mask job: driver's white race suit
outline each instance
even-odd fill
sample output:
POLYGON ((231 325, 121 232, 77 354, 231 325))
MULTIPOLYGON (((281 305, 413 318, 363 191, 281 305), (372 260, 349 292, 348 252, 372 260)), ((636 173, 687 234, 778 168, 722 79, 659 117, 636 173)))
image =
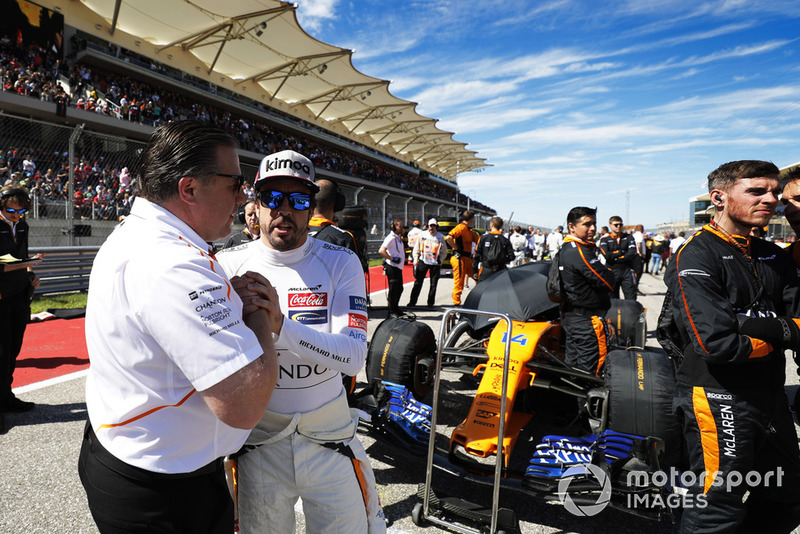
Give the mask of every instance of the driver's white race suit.
POLYGON ((364 275, 358 258, 352 251, 309 237, 303 246, 285 252, 277 251, 258 241, 220 252, 218 260, 230 277, 252 271, 263 274, 277 290, 284 319, 280 335, 275 342, 279 366, 278 381, 264 416, 251 433, 239 458, 238 510, 241 532, 295 532, 294 505, 301 496, 306 520, 306 532, 384 532, 386 528, 375 485, 374 475, 363 447, 356 437, 357 419, 350 414, 340 373, 355 376, 363 367, 367 349, 367 305, 364 275))

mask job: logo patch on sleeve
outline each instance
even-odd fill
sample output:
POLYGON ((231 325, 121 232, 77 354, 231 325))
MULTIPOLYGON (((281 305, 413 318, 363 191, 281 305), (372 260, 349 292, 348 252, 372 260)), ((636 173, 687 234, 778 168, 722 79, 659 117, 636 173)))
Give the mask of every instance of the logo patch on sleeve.
POLYGON ((367 317, 363 315, 351 313, 350 312, 349 317, 348 327, 358 328, 367 331, 367 317))
POLYGON ((350 309, 354 311, 358 311, 367 312, 367 301, 365 297, 355 296, 349 296, 350 304, 350 309))

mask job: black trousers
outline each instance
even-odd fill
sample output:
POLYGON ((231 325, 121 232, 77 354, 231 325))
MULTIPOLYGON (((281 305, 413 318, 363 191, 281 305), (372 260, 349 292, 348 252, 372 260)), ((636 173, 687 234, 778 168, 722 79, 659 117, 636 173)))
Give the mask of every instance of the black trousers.
POLYGON ((788 533, 800 523, 800 453, 793 421, 784 392, 752 389, 744 395, 721 389, 687 385, 679 382, 675 389, 674 407, 682 417, 694 483, 688 490, 693 506, 684 506, 680 533, 748 533, 753 532, 788 533), (743 495, 749 491, 748 499, 743 502, 743 495))
POLYGON ((426 275, 430 270, 430 286, 427 301, 428 306, 433 306, 435 302, 437 286, 440 276, 441 264, 429 265, 419 261, 414 272, 415 278, 415 282, 412 288, 411 294, 409 302, 409 306, 415 306, 421 290, 426 275))
POLYGON ((11 388, 17 359, 20 352, 25 331, 30 318, 30 302, 26 290, 0 299, 0 405, 12 398, 11 388))
POLYGON ((628 266, 619 265, 615 265, 611 267, 617 279, 612 292, 612 298, 619 298, 619 290, 621 289, 625 300, 636 300, 637 282, 636 274, 632 268, 628 266))
POLYGON ((393 267, 385 264, 384 267, 384 273, 386 274, 388 283, 388 304, 389 312, 391 313, 400 314, 399 304, 400 298, 403 291, 403 280, 402 269, 393 267))
POLYGON ((578 367, 597 375, 604 363, 607 352, 607 336, 605 323, 602 317, 595 315, 590 316, 571 312, 564 312, 561 323, 565 336, 565 360, 567 364, 578 367))
POLYGON ((95 437, 87 423, 79 459, 79 475, 87 495, 90 510, 100 532, 104 534, 141 533, 187 533, 230 534, 234 528, 234 509, 225 478, 223 463, 220 459, 192 473, 172 475, 155 473, 132 466, 118 459, 105 449, 95 437))

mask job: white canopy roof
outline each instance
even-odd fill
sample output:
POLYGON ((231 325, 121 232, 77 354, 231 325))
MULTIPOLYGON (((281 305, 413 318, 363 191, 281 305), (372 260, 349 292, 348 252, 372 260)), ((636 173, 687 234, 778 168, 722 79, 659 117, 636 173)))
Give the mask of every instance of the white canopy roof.
POLYGON ((454 134, 435 127, 437 120, 419 115, 415 110, 417 104, 394 97, 389 91, 389 82, 363 74, 354 68, 351 61, 352 51, 321 42, 308 35, 298 24, 294 4, 271 0, 80 0, 46 0, 39 3, 63 13, 67 24, 168 65, 176 67, 247 97, 270 105, 422 168, 454 181, 457 174, 488 165, 464 144, 453 139, 454 134))

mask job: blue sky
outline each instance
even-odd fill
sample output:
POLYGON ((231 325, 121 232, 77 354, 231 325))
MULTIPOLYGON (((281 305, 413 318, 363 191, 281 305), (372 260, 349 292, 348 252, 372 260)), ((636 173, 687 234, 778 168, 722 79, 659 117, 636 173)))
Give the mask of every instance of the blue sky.
POLYGON ((500 216, 551 228, 562 223, 570 208, 577 205, 597 206, 599 222, 620 214, 627 222, 653 228, 660 223, 688 219, 688 198, 704 193, 705 176, 723 162, 741 159, 765 159, 783 168, 800 160, 800 2, 784 0, 639 0, 621 1, 357 0, 299 0, 298 19, 308 34, 334 45, 354 49, 353 65, 363 73, 392 81, 388 90, 397 97, 417 102, 419 114, 439 119, 439 125, 493 166, 478 172, 462 173, 457 180, 463 192, 495 208, 500 216))

